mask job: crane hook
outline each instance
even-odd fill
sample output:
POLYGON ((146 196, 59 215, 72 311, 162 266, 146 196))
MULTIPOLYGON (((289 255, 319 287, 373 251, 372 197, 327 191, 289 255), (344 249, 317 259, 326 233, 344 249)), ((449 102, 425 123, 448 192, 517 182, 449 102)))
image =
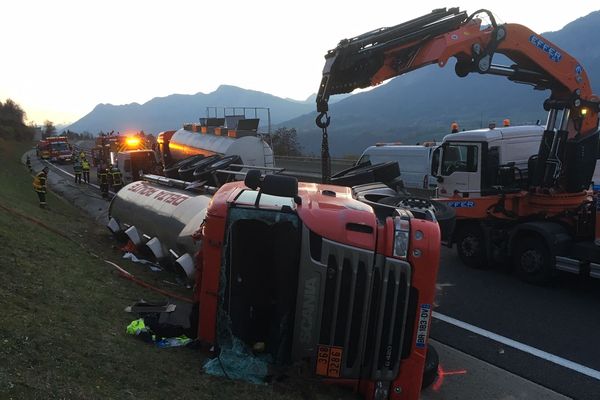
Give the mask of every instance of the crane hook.
POLYGON ((321 112, 314 121, 319 128, 324 129, 328 127, 330 123, 330 118, 327 113, 328 112, 321 112), (325 120, 322 119, 325 117, 325 120))

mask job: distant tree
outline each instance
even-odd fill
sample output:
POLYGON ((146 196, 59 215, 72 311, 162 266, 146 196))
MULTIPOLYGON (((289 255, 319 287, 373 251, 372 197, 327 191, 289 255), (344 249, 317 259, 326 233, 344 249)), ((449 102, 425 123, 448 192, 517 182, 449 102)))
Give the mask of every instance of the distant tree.
POLYGON ((32 140, 34 135, 35 130, 31 127, 25 125, 26 114, 20 106, 11 99, 7 99, 4 103, 0 102, 0 137, 2 138, 18 140, 20 141, 25 140, 32 140))
POLYGON ((54 135, 56 132, 56 128, 53 123, 52 121, 46 120, 44 123, 44 135, 42 136, 46 137, 54 135))
POLYGON ((20 106, 11 99, 7 99, 3 105, 0 101, 0 122, 4 125, 12 125, 10 126, 24 125, 25 113, 20 106))
POLYGON ((298 143, 297 133, 295 128, 289 128, 283 127, 276 130, 271 136, 271 142, 274 154, 281 156, 298 156, 302 155, 302 146, 298 143))

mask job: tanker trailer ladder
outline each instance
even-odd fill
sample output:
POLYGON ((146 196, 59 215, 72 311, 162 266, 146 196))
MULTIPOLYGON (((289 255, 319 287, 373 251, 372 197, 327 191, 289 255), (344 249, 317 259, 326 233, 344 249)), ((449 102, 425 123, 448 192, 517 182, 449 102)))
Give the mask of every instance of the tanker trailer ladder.
POLYGON ((275 166, 275 158, 274 154, 271 150, 273 146, 272 145, 272 141, 271 136, 269 131, 269 135, 270 145, 263 140, 264 158, 264 165, 271 165, 275 166), (269 154, 269 151, 271 151, 271 154, 269 154))

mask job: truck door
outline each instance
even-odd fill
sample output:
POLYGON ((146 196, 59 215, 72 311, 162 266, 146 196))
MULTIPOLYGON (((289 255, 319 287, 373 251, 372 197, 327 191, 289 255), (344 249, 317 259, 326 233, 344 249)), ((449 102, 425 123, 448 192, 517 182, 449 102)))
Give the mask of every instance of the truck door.
POLYGON ((128 157, 123 160, 123 169, 122 167, 123 174, 123 178, 125 182, 132 182, 133 180, 132 171, 131 158, 128 157))
POLYGON ((479 197, 481 188, 481 143, 448 142, 443 145, 441 163, 440 167, 439 194, 445 197, 450 197, 456 194, 462 197, 479 197))

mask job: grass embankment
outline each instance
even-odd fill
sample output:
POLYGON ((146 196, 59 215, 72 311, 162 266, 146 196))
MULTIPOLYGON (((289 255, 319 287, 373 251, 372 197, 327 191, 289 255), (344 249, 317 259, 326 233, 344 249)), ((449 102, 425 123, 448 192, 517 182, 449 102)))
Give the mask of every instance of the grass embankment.
MULTIPOLYGON (((102 259, 110 259, 125 266, 105 229, 95 224, 80 211, 50 193, 48 201, 51 210, 41 210, 31 186, 31 177, 19 158, 31 145, 0 140, 0 245, 0 399, 235 399, 284 399, 339 396, 341 392, 314 393, 315 385, 260 386, 214 378, 202 374, 202 365, 205 358, 201 351, 187 348, 158 349, 125 334, 125 327, 135 316, 123 312, 123 307, 140 299, 159 300, 159 296, 118 277, 102 259), (28 216, 68 236, 70 240, 16 213, 28 216)), ((143 267, 128 263, 126 268, 136 275, 143 275, 143 267)), ((153 278, 146 274, 151 283, 153 278)))

